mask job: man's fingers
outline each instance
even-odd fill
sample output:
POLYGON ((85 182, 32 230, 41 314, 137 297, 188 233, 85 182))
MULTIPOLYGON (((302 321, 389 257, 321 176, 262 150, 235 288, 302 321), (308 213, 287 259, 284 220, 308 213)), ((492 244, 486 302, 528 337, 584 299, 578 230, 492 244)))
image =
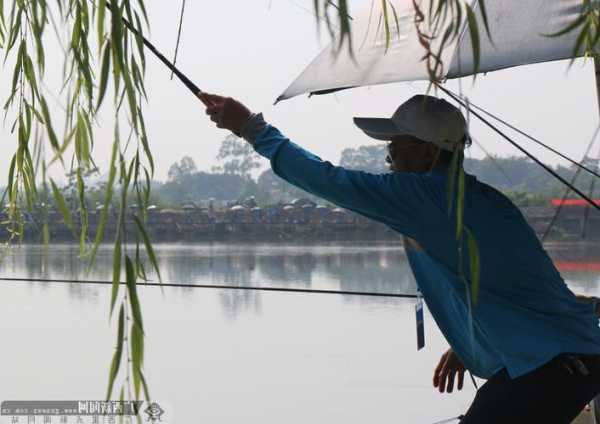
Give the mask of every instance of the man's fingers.
POLYGON ((434 373, 434 379, 441 371, 441 370, 445 363, 446 362, 447 352, 443 354, 440 359, 437 366, 436 367, 434 373))
POLYGON ((458 372, 457 390, 461 391, 463 387, 465 370, 463 369, 458 372))
MULTIPOLYGON (((439 389, 440 393, 444 393, 446 389, 446 384, 449 374, 452 381, 453 386, 454 372, 451 366, 450 362, 452 358, 450 354, 445 354, 444 359, 441 370, 441 375, 439 389)), ((451 388, 449 380, 448 382, 449 388, 451 388)))
POLYGON ((449 372, 448 377, 447 385, 446 389, 447 393, 452 393, 454 388, 455 372, 454 370, 453 370, 449 372))
POLYGON ((438 389, 440 393, 444 393, 445 392, 446 382, 448 374, 448 370, 447 369, 443 369, 440 375, 440 380, 439 384, 438 389))
POLYGON ((212 101, 207 97, 207 93, 201 91, 196 94, 197 96, 202 102, 205 106, 209 106, 212 105, 212 101))
POLYGON ((220 113, 222 111, 222 107, 217 105, 208 105, 206 109, 206 114, 208 115, 212 115, 220 113))
POLYGON ((225 98, 221 96, 200 91, 201 92, 197 93, 197 97, 202 101, 205 106, 211 106, 216 105, 223 104, 225 100, 225 98))
POLYGON ((200 99, 208 102, 212 104, 217 104, 222 103, 225 101, 225 97, 220 96, 218 95, 205 92, 200 92, 199 95, 200 99))

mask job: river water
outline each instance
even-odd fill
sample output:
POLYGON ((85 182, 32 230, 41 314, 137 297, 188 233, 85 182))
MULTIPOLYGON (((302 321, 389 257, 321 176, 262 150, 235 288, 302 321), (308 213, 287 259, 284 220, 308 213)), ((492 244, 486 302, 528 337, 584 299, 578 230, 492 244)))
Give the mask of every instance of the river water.
MULTIPOLYGON (((417 353, 413 300, 332 295, 170 288, 139 287, 146 335, 145 369, 152 397, 164 410, 163 423, 264 423, 432 423, 464 413, 476 391, 469 380, 461 393, 439 394, 431 385, 433 367, 447 346, 431 317, 425 313, 426 347, 417 353)), ((115 338, 115 325, 108 322, 110 286, 1 282, 0 287, 0 327, 1 331, 0 400, 69 400, 104 399, 109 365, 115 338)), ((165 283, 183 283, 250 285, 320 289, 415 293, 415 285, 401 246, 160 245, 156 247, 165 283)), ((41 246, 16 247, 0 264, 0 277, 91 279, 111 279, 111 246, 101 248, 95 269, 87 275, 76 246, 51 246, 46 254, 41 246)), ((551 253, 571 288, 579 294, 600 294, 600 256, 582 245, 553 247, 551 253)))

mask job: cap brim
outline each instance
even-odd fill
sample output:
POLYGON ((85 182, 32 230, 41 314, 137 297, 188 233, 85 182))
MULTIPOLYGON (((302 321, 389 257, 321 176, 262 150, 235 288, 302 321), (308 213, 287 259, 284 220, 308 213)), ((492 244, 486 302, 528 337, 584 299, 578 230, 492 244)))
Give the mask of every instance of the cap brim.
POLYGON ((354 118, 355 125, 361 129, 368 136, 377 140, 389 140, 395 136, 406 134, 406 132, 398 128, 391 119, 379 118, 354 118))

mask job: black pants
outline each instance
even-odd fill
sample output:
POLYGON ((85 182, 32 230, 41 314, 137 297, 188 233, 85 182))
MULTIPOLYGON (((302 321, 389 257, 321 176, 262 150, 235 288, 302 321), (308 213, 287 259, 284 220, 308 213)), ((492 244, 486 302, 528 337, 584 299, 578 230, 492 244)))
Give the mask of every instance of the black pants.
POLYGON ((520 423, 527 424, 536 423, 569 424, 600 391, 600 355, 562 354, 532 372, 514 379, 510 378, 504 369, 493 376, 479 389, 473 402, 460 424, 516 424, 520 423))

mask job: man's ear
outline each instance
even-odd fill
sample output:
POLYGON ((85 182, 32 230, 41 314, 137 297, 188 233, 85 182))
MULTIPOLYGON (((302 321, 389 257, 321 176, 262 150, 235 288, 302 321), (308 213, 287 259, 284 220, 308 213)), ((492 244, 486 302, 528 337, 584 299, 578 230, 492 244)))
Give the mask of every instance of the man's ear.
POLYGON ((431 157, 431 162, 430 171, 438 165, 438 163, 442 150, 441 148, 430 143, 428 147, 429 147, 429 149, 428 156, 430 153, 431 157))
POLYGON ((439 148, 433 144, 431 143, 426 143, 426 155, 427 159, 434 160, 438 157, 439 153, 439 148))

